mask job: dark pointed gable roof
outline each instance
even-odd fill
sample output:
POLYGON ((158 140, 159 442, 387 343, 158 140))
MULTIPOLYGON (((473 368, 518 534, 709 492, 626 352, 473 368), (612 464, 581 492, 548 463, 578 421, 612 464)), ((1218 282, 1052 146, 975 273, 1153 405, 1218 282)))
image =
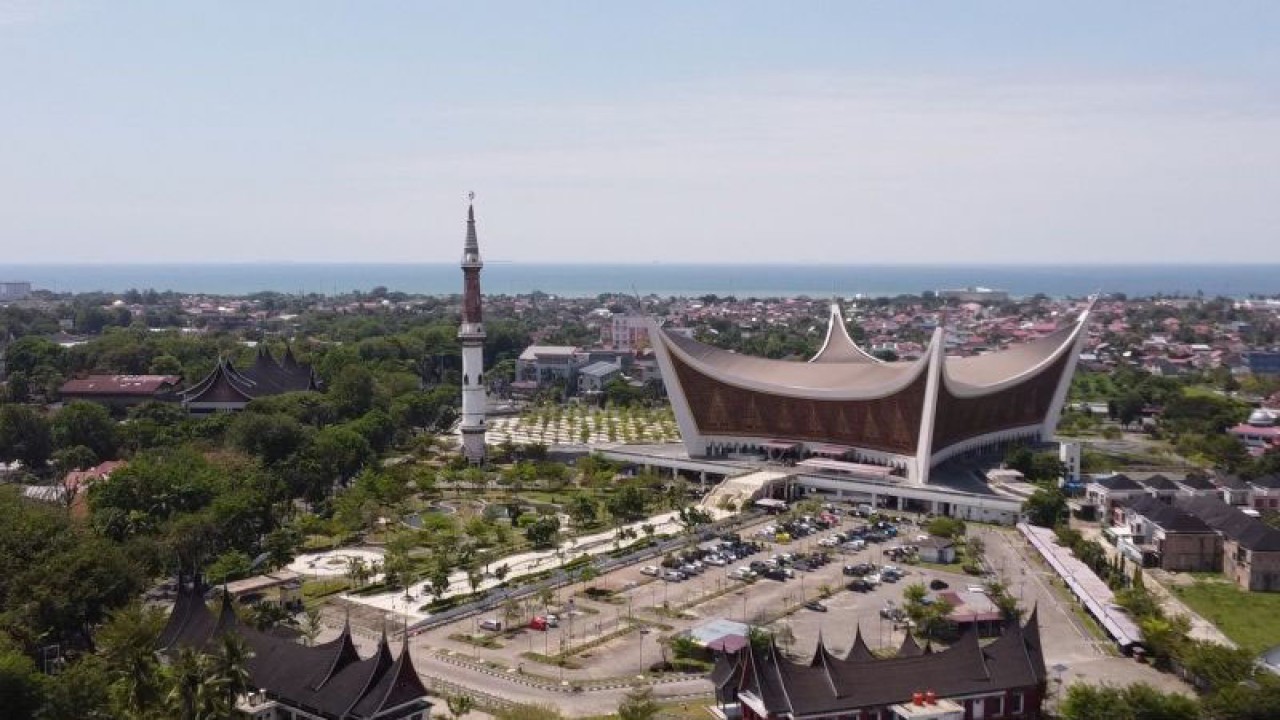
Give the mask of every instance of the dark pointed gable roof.
POLYGON ((860 662, 875 659, 875 656, 867 645, 861 634, 860 625, 856 628, 854 641, 843 659, 846 662, 860 662))
POLYGON ((366 692, 362 698, 348 711, 350 715, 357 718, 371 718, 386 711, 418 700, 426 696, 427 691, 413 665, 406 636, 399 655, 390 669, 383 673, 378 683, 366 692))
MULTIPOLYGON (((947 650, 926 653, 909 635, 897 657, 831 662, 821 653, 815 653, 816 662, 794 663, 783 657, 774 647, 759 651, 744 649, 741 654, 751 655, 738 663, 755 677, 744 678, 743 689, 756 693, 770 712, 787 713, 796 716, 845 714, 859 708, 878 707, 909 701, 913 693, 930 687, 941 697, 981 694, 1038 686, 1046 680, 1037 614, 1034 610, 1024 625, 1010 621, 999 637, 984 647, 979 644, 976 631, 967 632, 947 650)), ((855 649, 862 644, 860 634, 855 640, 855 649)))
POLYGON ((239 369, 228 359, 220 358, 213 371, 198 383, 181 394, 183 404, 201 403, 245 404, 256 398, 284 393, 320 389, 310 365, 297 362, 289 348, 286 352, 284 364, 277 363, 266 346, 258 344, 253 364, 244 370, 239 369))
POLYGON ((252 650, 248 668, 252 684, 283 703, 328 718, 370 718, 390 708, 417 702, 427 707, 427 692, 413 666, 406 642, 398 658, 393 659, 384 635, 374 656, 362 659, 354 644, 348 623, 336 639, 310 647, 257 631, 238 622, 229 598, 224 595, 221 611, 216 618, 205 603, 199 586, 181 585, 172 614, 158 641, 159 649, 170 654, 181 646, 207 651, 223 634, 238 634, 252 650))
POLYGON ((909 631, 907 632, 901 645, 897 652, 897 657, 916 657, 924 654, 923 650, 909 631))

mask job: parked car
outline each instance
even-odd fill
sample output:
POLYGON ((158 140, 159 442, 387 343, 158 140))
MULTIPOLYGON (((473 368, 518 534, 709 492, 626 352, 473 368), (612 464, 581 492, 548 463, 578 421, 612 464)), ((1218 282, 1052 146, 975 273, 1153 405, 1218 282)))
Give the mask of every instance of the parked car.
POLYGON ((858 578, 849 583, 847 587, 850 591, 859 592, 867 592, 873 589, 872 585, 862 578, 858 578))
POLYGON ((502 630, 502 622, 495 618, 487 618, 480 621, 479 626, 482 629, 497 632, 502 630))
POLYGON ((929 588, 935 591, 947 589, 950 586, 946 582, 940 579, 933 579, 929 584, 929 588))
POLYGON ((805 608, 818 612, 827 612, 827 606, 816 600, 812 600, 804 603, 805 608))
POLYGON ((645 575, 656 577, 662 572, 659 567, 651 565, 641 568, 640 572, 645 575))
POLYGON ((686 577, 680 570, 667 570, 662 574, 662 579, 668 582, 678 582, 684 580, 686 577))
POLYGON ((786 581, 788 577, 786 572, 784 569, 772 568, 764 571, 762 575, 764 578, 777 581, 786 581))

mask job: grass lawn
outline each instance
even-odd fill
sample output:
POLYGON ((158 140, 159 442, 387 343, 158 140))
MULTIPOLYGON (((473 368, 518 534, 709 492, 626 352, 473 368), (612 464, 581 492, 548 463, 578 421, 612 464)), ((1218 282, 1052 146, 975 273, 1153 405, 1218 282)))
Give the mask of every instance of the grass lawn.
POLYGON ((1226 635, 1242 647, 1256 653, 1280 643, 1280 594, 1243 591, 1221 579, 1209 580, 1198 580, 1194 585, 1171 587, 1172 591, 1193 610, 1215 624, 1226 635))

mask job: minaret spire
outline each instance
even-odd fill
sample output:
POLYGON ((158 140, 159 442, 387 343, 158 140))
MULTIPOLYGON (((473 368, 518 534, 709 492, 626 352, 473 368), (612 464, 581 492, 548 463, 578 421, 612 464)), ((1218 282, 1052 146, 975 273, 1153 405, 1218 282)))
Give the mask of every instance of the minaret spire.
POLYGON ((474 211, 474 193, 469 193, 466 235, 461 265, 464 279, 462 319, 458 335, 462 348, 463 379, 462 392, 462 447, 465 457, 473 464, 483 463, 485 457, 485 405, 483 344, 486 337, 482 319, 482 297, 480 287, 480 274, 483 264, 480 253, 474 211))

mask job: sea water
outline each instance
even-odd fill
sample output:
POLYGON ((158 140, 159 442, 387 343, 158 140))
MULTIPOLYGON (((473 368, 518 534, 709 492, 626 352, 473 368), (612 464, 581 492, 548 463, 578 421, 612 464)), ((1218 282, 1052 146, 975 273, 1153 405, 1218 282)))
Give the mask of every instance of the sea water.
MULTIPOLYGON (((888 296, 933 290, 979 286, 1004 290, 1017 298, 1042 293, 1052 297, 1079 297, 1100 291, 1138 296, 1164 295, 1247 296, 1280 294, 1280 264, 1232 265, 1088 265, 1066 266, 1020 265, 934 265, 602 264, 576 264, 489 262, 482 273, 482 288, 488 294, 518 294, 539 291, 558 296, 587 297, 610 293, 669 296, 731 295, 739 298, 797 296, 888 296)), ((0 264, 0 281, 30 281, 35 288, 66 292, 145 290, 241 295, 264 291, 333 294, 382 288, 405 293, 439 295, 460 292, 461 272, 454 264, 344 264, 262 263, 254 264, 0 264)))

